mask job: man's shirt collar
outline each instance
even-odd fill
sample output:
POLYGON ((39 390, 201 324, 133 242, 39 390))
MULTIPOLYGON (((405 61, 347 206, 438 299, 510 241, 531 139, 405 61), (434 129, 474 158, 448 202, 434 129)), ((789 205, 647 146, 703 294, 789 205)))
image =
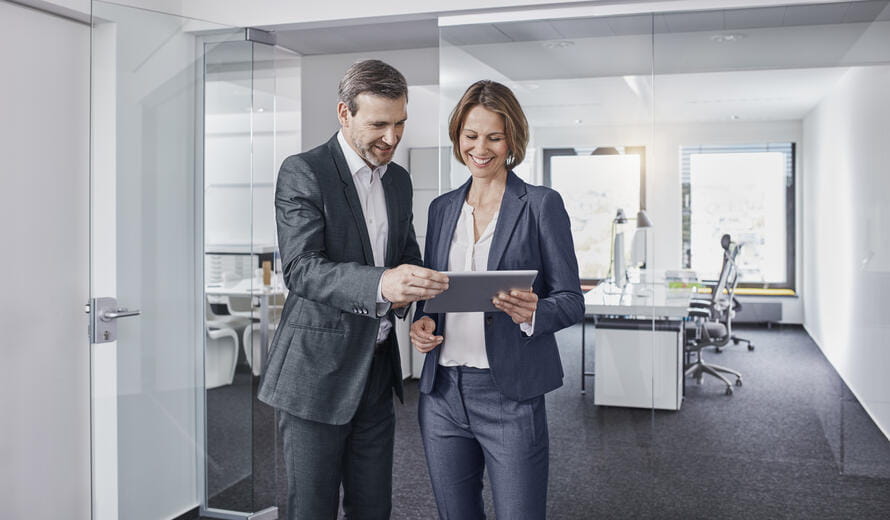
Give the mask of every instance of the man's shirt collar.
POLYGON ((368 168, 371 172, 378 171, 381 179, 387 171, 388 164, 383 165, 375 168, 371 168, 367 164, 347 142, 342 130, 338 130, 337 139, 346 160, 351 176, 355 177, 363 168, 368 168))

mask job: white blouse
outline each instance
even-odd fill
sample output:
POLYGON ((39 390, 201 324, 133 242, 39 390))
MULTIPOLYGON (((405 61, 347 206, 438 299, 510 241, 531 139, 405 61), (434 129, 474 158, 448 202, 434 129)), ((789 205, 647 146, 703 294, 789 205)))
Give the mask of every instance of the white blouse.
MULTIPOLYGON (((446 328, 439 358, 439 364, 445 366, 467 366, 485 369, 490 368, 485 347, 484 312, 446 313, 446 328)), ((474 208, 464 201, 451 243, 448 267, 448 271, 486 271, 491 243, 498 217, 498 212, 494 215, 478 241, 474 242, 474 208)))
MULTIPOLYGON (((446 328, 439 358, 439 364, 445 366, 467 366, 485 369, 490 368, 485 347, 484 312, 446 313, 446 328)), ((461 272, 472 271, 486 271, 490 249, 499 214, 496 212, 478 240, 474 243, 474 208, 464 201, 451 243, 448 266, 448 270, 461 272)), ((533 335, 534 317, 531 323, 524 323, 519 327, 528 336, 533 335)))

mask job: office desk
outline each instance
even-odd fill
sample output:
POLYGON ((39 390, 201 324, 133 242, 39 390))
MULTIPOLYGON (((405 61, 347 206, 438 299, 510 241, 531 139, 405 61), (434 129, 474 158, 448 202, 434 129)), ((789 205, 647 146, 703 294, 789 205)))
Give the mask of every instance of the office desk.
POLYGON ((230 287, 214 285, 208 285, 205 289, 206 295, 224 296, 247 297, 258 300, 260 309, 259 308, 260 328, 260 348, 261 358, 259 361, 260 370, 264 369, 266 355, 268 351, 268 345, 270 340, 268 331, 270 322, 269 300, 273 296, 285 295, 283 291, 267 286, 251 284, 251 280, 243 280, 230 287))
MULTIPOLYGON (((692 289, 668 289, 662 278, 657 283, 629 284, 621 289, 605 282, 585 294, 585 317, 593 317, 597 331, 595 347, 595 376, 594 401, 596 405, 619 406, 678 410, 682 401, 683 371, 684 323, 687 315, 692 289)), ((582 394, 586 391, 585 378, 594 374, 586 371, 586 327, 582 323, 582 394)))

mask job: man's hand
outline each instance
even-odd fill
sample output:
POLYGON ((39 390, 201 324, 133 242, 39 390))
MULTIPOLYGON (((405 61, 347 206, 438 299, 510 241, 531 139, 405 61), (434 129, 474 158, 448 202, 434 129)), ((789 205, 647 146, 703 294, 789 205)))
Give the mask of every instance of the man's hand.
POLYGON ((411 324, 410 337, 415 348, 422 353, 426 353, 433 349, 437 346, 442 343, 445 337, 433 335, 435 328, 435 322, 427 316, 425 316, 411 324))
POLYGON ((538 296, 530 289, 525 291, 519 290, 512 290, 508 293, 500 291, 492 301, 496 308, 503 311, 509 315, 516 324, 531 323, 533 315, 537 308, 538 296))
POLYGON ((448 277, 438 272, 418 266, 407 264, 403 264, 394 268, 388 269, 383 273, 381 290, 384 297, 392 303, 394 307, 420 300, 428 299, 441 293, 448 288, 448 277))

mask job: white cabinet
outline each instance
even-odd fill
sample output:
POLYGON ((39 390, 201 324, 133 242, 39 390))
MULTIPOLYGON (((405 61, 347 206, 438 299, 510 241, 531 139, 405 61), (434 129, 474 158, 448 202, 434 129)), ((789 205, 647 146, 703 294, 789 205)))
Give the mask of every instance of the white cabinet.
POLYGON ((594 403, 598 405, 679 410, 682 401, 683 391, 683 321, 626 320, 620 319, 602 319, 597 321, 595 337, 595 372, 594 403))

